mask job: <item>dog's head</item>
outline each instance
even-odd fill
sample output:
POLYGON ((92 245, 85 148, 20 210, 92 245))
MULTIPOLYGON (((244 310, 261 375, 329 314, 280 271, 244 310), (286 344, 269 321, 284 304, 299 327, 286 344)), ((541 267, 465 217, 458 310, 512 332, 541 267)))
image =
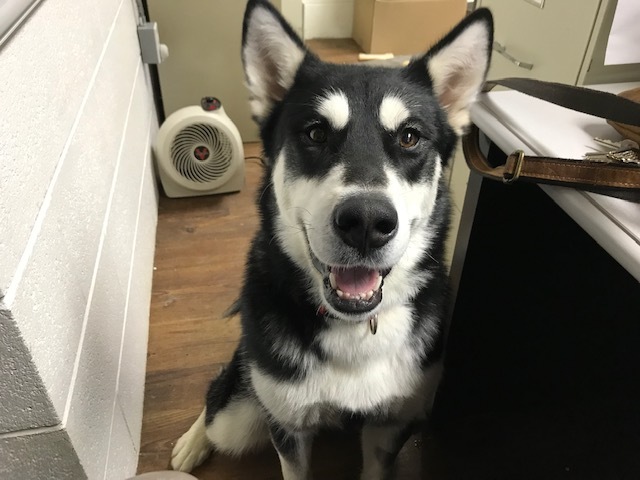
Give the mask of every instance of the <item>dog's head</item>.
POLYGON ((334 317, 356 321, 368 318, 383 307, 410 297, 428 280, 428 274, 417 268, 429 254, 430 245, 446 226, 442 215, 437 213, 437 203, 444 193, 443 170, 453 152, 457 138, 469 123, 469 108, 483 84, 490 57, 492 38, 492 17, 486 9, 473 13, 423 56, 416 57, 404 68, 326 64, 310 53, 292 29, 266 0, 249 1, 244 22, 242 53, 253 115, 260 127, 276 202, 275 235, 282 248, 299 267, 308 273, 313 300, 334 317))

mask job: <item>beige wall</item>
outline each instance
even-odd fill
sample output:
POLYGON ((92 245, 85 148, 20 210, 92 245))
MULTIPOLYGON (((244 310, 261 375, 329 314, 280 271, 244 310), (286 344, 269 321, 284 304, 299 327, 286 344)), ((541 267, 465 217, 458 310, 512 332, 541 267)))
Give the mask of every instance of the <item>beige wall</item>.
POLYGON ((157 22, 161 41, 169 47, 169 57, 158 68, 165 112, 167 116, 181 108, 192 105, 198 105, 203 96, 215 96, 221 100, 226 112, 239 129, 243 141, 255 141, 258 137, 258 131, 251 117, 241 58, 242 21, 247 0, 180 0, 147 0, 151 20, 157 22))

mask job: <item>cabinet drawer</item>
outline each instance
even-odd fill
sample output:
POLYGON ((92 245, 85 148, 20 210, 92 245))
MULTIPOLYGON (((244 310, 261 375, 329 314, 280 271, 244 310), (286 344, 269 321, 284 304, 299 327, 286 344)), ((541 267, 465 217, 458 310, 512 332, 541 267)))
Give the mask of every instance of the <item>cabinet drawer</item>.
POLYGON ((494 16, 495 26, 494 40, 504 47, 507 54, 522 62, 533 64, 531 69, 520 68, 494 49, 491 66, 488 75, 489 79, 518 76, 566 83, 576 84, 594 26, 596 16, 601 0, 546 0, 542 9, 524 0, 481 0, 479 5, 490 8, 494 16))

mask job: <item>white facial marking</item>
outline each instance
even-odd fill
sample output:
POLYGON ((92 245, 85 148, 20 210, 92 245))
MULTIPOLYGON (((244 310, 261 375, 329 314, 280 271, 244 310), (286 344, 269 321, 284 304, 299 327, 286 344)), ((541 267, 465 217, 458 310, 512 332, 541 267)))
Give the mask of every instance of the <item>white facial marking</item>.
POLYGON ((278 208, 278 213, 276 219, 276 236, 285 252, 300 267, 305 269, 309 274, 311 295, 317 299, 320 306, 322 296, 320 292, 323 284, 323 278, 313 265, 309 250, 309 241, 318 241, 318 232, 327 232, 330 224, 329 218, 337 200, 342 197, 344 187, 341 180, 345 174, 342 166, 336 166, 322 179, 292 177, 287 175, 287 159, 284 149, 278 157, 273 173, 272 180, 278 208), (311 238, 306 238, 308 232, 311 238))
POLYGON ((433 237, 438 233, 429 227, 437 196, 438 186, 442 172, 441 158, 437 158, 433 178, 427 183, 413 184, 398 176, 394 170, 387 168, 386 173, 388 180, 388 184, 385 192, 395 206, 398 213, 398 232, 392 242, 398 249, 398 258, 391 272, 384 280, 384 298, 387 306, 396 302, 404 302, 416 294, 430 279, 428 272, 415 273, 414 268, 417 263, 430 248, 433 237))
POLYGON ((381 103, 379 113, 380 121, 384 128, 389 131, 395 131, 410 115, 409 111, 404 103, 401 99, 394 95, 392 96, 385 96, 381 103))
MULTIPOLYGON (((442 171, 441 158, 436 159, 433 176, 428 182, 410 183, 391 168, 386 168, 387 185, 379 189, 344 183, 344 168, 340 165, 333 167, 324 178, 303 178, 287 174, 286 150, 282 150, 275 165, 272 179, 278 208, 276 223, 276 237, 288 256, 309 274, 308 290, 312 298, 339 319, 340 315, 324 299, 324 276, 314 267, 312 255, 325 265, 341 264, 345 262, 340 249, 343 243, 332 230, 332 213, 339 202, 343 199, 355 194, 378 191, 391 200, 398 214, 398 229, 396 235, 384 248, 383 256, 377 266, 381 268, 393 267, 391 272, 384 280, 384 300, 375 312, 381 315, 388 309, 402 304, 417 293, 431 279, 428 272, 415 272, 415 266, 429 249, 438 231, 430 226, 442 171)), ((314 366, 304 361, 303 352, 294 344, 287 348, 277 345, 277 350, 295 358, 307 370, 314 366)))
POLYGON ((317 109, 318 113, 327 119, 329 123, 334 129, 339 130, 345 128, 348 123, 350 113, 348 100, 345 94, 341 91, 330 91, 318 102, 317 109))

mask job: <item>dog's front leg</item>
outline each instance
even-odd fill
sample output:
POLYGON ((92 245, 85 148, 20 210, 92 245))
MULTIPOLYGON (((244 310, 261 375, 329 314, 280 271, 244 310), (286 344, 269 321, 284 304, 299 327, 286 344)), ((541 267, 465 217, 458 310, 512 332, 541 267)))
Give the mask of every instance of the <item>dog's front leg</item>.
POLYGON ((362 469, 361 480, 386 480, 391 476, 396 458, 399 452, 408 439, 418 428, 419 422, 400 422, 381 425, 365 425, 362 432, 363 469, 362 469))
POLYGON ((415 394, 396 406, 394 413, 384 423, 368 423, 363 427, 362 436, 363 467, 361 476, 361 480, 386 480, 391 476, 397 455, 410 436, 419 430, 431 413, 436 391, 442 372, 442 365, 439 361, 425 369, 422 385, 416 389, 415 394))
POLYGON ((313 434, 310 432, 304 432, 294 431, 276 423, 271 423, 270 430, 272 442, 280 458, 282 472, 284 480, 311 480, 310 466, 311 448, 313 440, 313 434))

